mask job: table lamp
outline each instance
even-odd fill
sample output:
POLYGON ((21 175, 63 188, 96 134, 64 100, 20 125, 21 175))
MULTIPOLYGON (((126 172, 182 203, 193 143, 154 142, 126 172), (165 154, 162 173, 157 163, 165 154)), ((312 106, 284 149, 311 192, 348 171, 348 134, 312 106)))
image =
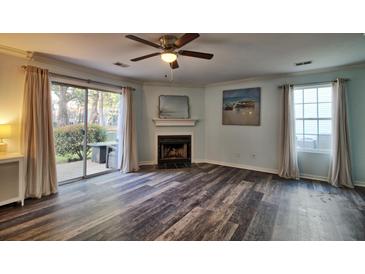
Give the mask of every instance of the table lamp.
POLYGON ((11 137, 11 126, 7 124, 0 124, 0 153, 5 153, 7 150, 7 145, 4 141, 3 139, 7 139, 11 137))

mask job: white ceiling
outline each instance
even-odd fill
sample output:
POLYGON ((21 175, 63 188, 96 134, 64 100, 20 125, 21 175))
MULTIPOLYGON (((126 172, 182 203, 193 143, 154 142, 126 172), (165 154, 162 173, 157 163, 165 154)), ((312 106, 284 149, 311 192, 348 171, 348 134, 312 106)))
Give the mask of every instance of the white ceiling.
MULTIPOLYGON (((178 58, 180 68, 173 71, 173 82, 184 84, 197 84, 201 85, 224 81, 228 81, 271 74, 286 73, 325 68, 355 63, 365 61, 365 36, 361 34, 215 34, 205 34, 184 47, 182 49, 212 53, 214 54, 213 60, 206 60, 182 56, 178 58), (311 65, 296 67, 294 63, 309 60, 314 61, 311 65)), ((137 62, 131 62, 130 59, 158 51, 154 48, 125 38, 125 34, 0 34, 0 45, 48 54, 57 59, 142 81, 169 81, 170 73, 169 65, 163 62, 159 56, 137 62), (131 66, 123 69, 112 64, 118 61, 131 66)), ((134 34, 155 43, 162 34, 134 34)))

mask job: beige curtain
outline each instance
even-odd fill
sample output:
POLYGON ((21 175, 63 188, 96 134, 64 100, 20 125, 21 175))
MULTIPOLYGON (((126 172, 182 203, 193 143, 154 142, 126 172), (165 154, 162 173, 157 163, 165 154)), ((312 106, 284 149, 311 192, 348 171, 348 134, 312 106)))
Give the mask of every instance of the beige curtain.
POLYGON ((120 113, 121 121, 120 126, 121 124, 121 147, 120 151, 121 153, 121 171, 124 173, 136 171, 139 169, 137 155, 137 140, 135 124, 133 112, 132 101, 132 90, 129 88, 123 88, 122 92, 120 113))
POLYGON ((31 66, 27 66, 24 93, 24 97, 22 117, 22 148, 25 158, 25 197, 33 197, 37 198, 57 192, 57 182, 55 158, 55 152, 52 125, 50 84, 47 70, 31 66))
POLYGON ((284 103, 282 131, 281 154, 281 158, 279 164, 279 176, 286 178, 299 179, 299 170, 298 166, 296 149, 295 130, 294 100, 294 91, 292 86, 288 85, 283 86, 284 103))
POLYGON ((336 187, 343 186, 353 188, 351 172, 351 166, 349 144, 349 133, 347 117, 346 96, 346 85, 344 79, 337 79, 337 81, 332 84, 333 95, 332 114, 332 133, 333 131, 332 140, 332 156, 329 175, 329 182, 336 187))

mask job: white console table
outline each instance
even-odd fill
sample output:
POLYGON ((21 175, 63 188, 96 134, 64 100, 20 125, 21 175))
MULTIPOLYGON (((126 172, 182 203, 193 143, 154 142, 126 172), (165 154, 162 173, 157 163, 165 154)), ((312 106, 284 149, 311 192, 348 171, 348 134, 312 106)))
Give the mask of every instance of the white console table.
POLYGON ((7 204, 16 202, 20 202, 23 207, 24 204, 24 185, 23 164, 24 158, 22 154, 16 153, 9 153, 7 154, 0 154, 0 206, 7 204))

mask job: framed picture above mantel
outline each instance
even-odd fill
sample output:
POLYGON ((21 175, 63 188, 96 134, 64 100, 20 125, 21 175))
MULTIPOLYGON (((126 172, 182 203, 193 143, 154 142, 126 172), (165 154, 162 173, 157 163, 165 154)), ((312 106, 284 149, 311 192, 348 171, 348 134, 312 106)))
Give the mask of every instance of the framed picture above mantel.
POLYGON ((260 125, 261 93, 261 87, 255 87, 253 88, 249 88, 230 90, 224 90, 223 93, 222 116, 222 125, 243 125, 258 126, 260 125))
POLYGON ((173 95, 160 95, 159 98, 159 118, 162 119, 189 119, 190 117, 189 106, 189 97, 187 96, 173 95))

